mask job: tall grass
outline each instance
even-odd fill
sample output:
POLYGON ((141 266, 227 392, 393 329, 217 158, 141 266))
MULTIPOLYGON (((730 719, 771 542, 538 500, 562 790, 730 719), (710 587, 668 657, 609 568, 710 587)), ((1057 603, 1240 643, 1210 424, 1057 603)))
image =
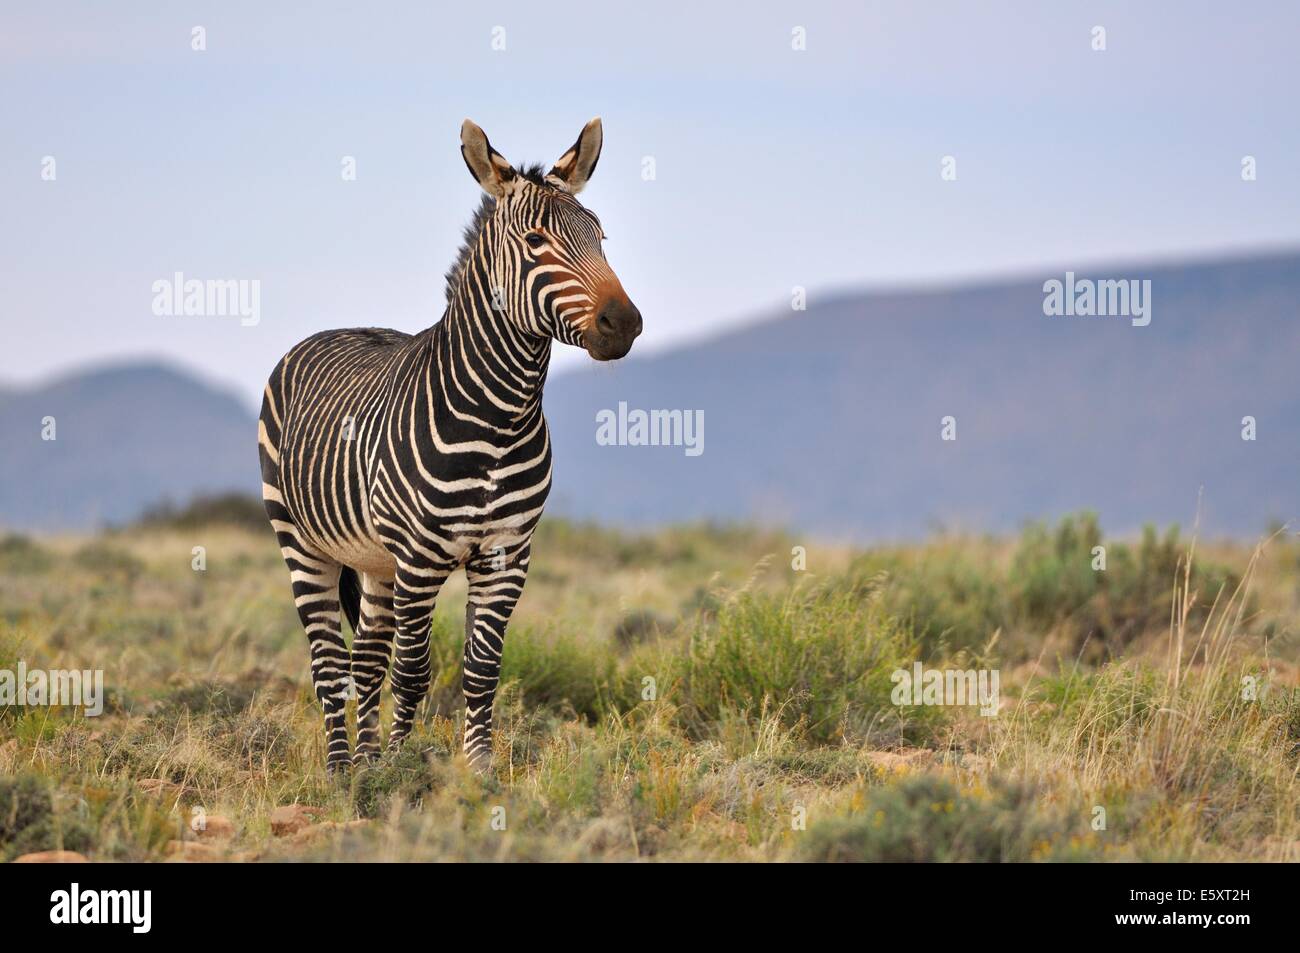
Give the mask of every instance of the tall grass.
POLYGON ((898 742, 925 738, 938 717, 931 708, 907 715, 890 702, 892 672, 910 666, 920 649, 905 628, 886 612, 881 591, 872 584, 855 583, 847 586, 799 588, 781 597, 745 592, 728 601, 712 620, 698 622, 671 667, 683 718, 695 736, 706 737, 715 724, 735 715, 752 717, 771 711, 780 723, 816 743, 898 742))
MULTIPOLYGON (((945 539, 918 549, 872 551, 860 557, 853 567, 862 577, 887 576, 886 603, 890 612, 909 622, 928 650, 976 648, 986 643, 992 633, 1001 632, 1004 653, 1015 652, 1018 658, 1032 658, 1042 649, 1044 634, 1054 635, 1061 651, 1072 656, 1081 651, 1093 661, 1122 654, 1137 638, 1165 624, 1174 595, 1175 575, 1185 571, 1194 593, 1206 594, 1237 587, 1241 576, 1215 561, 1183 559, 1184 549, 1177 526, 1162 535, 1149 525, 1136 543, 1105 539, 1095 515, 1066 516, 1053 527, 1041 522, 1026 526, 1008 558, 997 543, 987 540, 945 539)), ((1206 599, 1194 598, 1187 607, 1189 619, 1202 623, 1210 610, 1206 599)))
POLYGON ((1018 710, 1003 724, 992 751, 997 763, 1046 785, 1067 777, 1076 790, 1125 820, 1128 834, 1147 824, 1192 855, 1222 840, 1255 842, 1265 854, 1285 849, 1300 836, 1300 807, 1297 784, 1300 692, 1295 686, 1271 685, 1269 670, 1249 643, 1246 624, 1254 580, 1263 550, 1256 546, 1233 589, 1223 586, 1207 597, 1197 591, 1193 544, 1180 561, 1171 590, 1171 610, 1164 657, 1155 664, 1139 660, 1116 661, 1090 672, 1074 667, 1035 686, 1027 695, 1050 710, 1035 716, 1018 710))
POLYGON ((505 646, 493 774, 477 777, 458 757, 463 610, 448 597, 434 618, 432 695, 407 746, 339 783, 324 774, 320 713, 310 690, 304 645, 272 539, 226 526, 151 525, 89 540, 0 540, 0 564, 26 567, 0 573, 0 666, 103 667, 112 695, 105 716, 89 721, 70 709, 11 707, 0 710, 0 860, 41 849, 77 849, 96 859, 162 859, 171 840, 193 839, 193 811, 228 816, 235 832, 212 849, 239 859, 596 859, 881 860, 1298 859, 1300 708, 1294 647, 1296 550, 1282 538, 1251 553, 1220 545, 1211 564, 1168 532, 1125 545, 1104 542, 1094 522, 1081 517, 1053 528, 1030 527, 1017 540, 947 539, 844 556, 815 553, 819 577, 786 570, 784 538, 692 527, 645 538, 553 523, 538 545, 552 548, 526 593, 505 646), (995 719, 957 708, 894 706, 890 674, 917 659, 929 667, 996 667, 1011 701, 995 719), (271 809, 289 803, 313 804, 327 824, 303 840, 271 836, 271 809), (190 571, 190 546, 208 547, 209 572, 190 571), (1091 570, 1091 546, 1107 545, 1107 571, 1091 570))

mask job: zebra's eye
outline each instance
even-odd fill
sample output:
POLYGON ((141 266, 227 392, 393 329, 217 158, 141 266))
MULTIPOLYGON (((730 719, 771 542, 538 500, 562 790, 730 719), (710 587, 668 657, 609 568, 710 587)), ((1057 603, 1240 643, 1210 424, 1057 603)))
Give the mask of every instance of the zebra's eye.
POLYGON ((544 236, 537 232, 532 232, 526 235, 525 239, 528 245, 534 249, 540 248, 544 244, 546 240, 544 236))

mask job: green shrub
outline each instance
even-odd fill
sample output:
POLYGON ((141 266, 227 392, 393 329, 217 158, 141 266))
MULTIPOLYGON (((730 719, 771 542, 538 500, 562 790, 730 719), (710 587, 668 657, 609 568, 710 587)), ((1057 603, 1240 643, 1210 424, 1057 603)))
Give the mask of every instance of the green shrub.
POLYGON ((184 506, 178 507, 169 501, 163 501, 146 509, 136 521, 140 527, 188 530, 216 525, 234 526, 256 531, 269 531, 269 524, 263 502, 255 496, 239 493, 197 496, 184 506))
POLYGON ((74 564, 95 574, 103 579, 133 583, 145 570, 145 564, 134 555, 101 539, 96 539, 77 550, 73 555, 74 564))
POLYGON ((858 579, 882 578, 884 603, 888 611, 906 625, 918 640, 927 655, 943 654, 947 649, 976 648, 987 643, 995 631, 1006 626, 1011 614, 1001 575, 987 561, 963 547, 939 545, 926 550, 919 559, 915 553, 902 554, 886 550, 861 556, 852 569, 858 579))
POLYGON ((246 710, 252 702, 256 691, 256 685, 250 681, 233 682, 211 681, 200 681, 182 685, 173 689, 161 702, 158 713, 160 717, 173 718, 184 710, 193 714, 210 714, 221 719, 230 718, 246 710))
POLYGON ((674 627, 674 622, 650 610, 637 610, 625 614, 616 625, 613 633, 615 644, 621 649, 626 650, 643 643, 655 640, 665 633, 671 632, 674 627))
POLYGON ((51 850, 87 851, 93 842, 92 831, 84 821, 60 817, 55 810, 53 793, 48 783, 39 776, 29 772, 10 777, 0 777, 0 860, 7 861, 26 853, 51 850))
POLYGON ((1294 687, 1271 686, 1264 698, 1264 713, 1268 716, 1277 718, 1281 735, 1288 746, 1288 755, 1292 760, 1300 758, 1300 688, 1294 687))
POLYGON ((714 620, 701 623, 672 668, 683 713, 698 732, 738 711, 755 718, 766 709, 776 713, 785 727, 797 727, 815 742, 834 742, 846 736, 859 741, 884 729, 901 729, 914 738, 940 717, 937 709, 899 709, 891 703, 892 672, 909 666, 916 656, 916 645, 886 612, 876 591, 866 585, 794 593, 784 597, 745 593, 725 605, 714 620))
MULTIPOLYGON (((928 653, 986 646, 996 631, 1032 636, 1013 648, 1004 641, 1003 649, 1027 655, 1048 631, 1061 633, 1071 654, 1091 645, 1090 657, 1120 652, 1140 635, 1168 627, 1176 577, 1180 585, 1186 547, 1174 526, 1161 537, 1151 525, 1145 528, 1139 543, 1106 542, 1106 570, 1093 570, 1095 547, 1103 545, 1103 534, 1093 513, 1064 517, 1053 527, 1041 522, 1028 525, 1020 536, 1007 569, 993 561, 991 544, 934 543, 922 550, 882 550, 862 555, 853 565, 853 574, 860 579, 884 576, 884 600, 888 611, 908 624, 928 653)), ((1198 559, 1193 564, 1189 584, 1198 597, 1188 616, 1188 626, 1200 625, 1219 590, 1230 596, 1241 578, 1224 567, 1198 559)))
MULTIPOLYGON (((566 633, 545 634, 526 625, 512 625, 508 631, 502 657, 501 690, 513 684, 527 706, 580 716, 590 721, 600 718, 604 711, 602 699, 615 677, 616 659, 604 646, 581 642, 566 633)), ((445 617, 436 616, 431 631, 431 682, 428 709, 430 713, 449 716, 463 706, 462 681, 464 639, 463 628, 445 617)))
POLYGON ((55 562, 54 556, 42 546, 27 536, 11 532, 0 539, 0 572, 7 574, 37 574, 45 572, 52 568, 55 562))
POLYGON ((418 726, 399 750, 387 752, 383 758, 373 764, 354 771, 351 780, 351 794, 353 805, 359 817, 374 818, 384 816, 395 801, 408 805, 417 805, 431 792, 442 783, 441 776, 446 769, 446 761, 453 753, 445 733, 426 730, 424 726, 418 726))
POLYGON ((524 705, 562 711, 568 709, 590 721, 598 719, 603 711, 601 698, 615 674, 615 660, 604 647, 581 642, 566 634, 546 638, 526 626, 508 633, 502 668, 502 681, 516 683, 524 705))
POLYGON ((237 758, 243 763, 256 766, 283 763, 294 740, 293 731, 280 720, 243 710, 229 724, 220 726, 218 740, 222 750, 237 758))
POLYGON ((952 782, 937 775, 922 774, 909 777, 891 785, 869 788, 862 811, 812 824, 800 848, 801 859, 812 861, 865 862, 1018 862, 1053 859, 1090 860, 1101 854, 1101 844, 1090 830, 1084 814, 1074 818, 1044 810, 1031 789, 1016 785, 998 785, 993 791, 975 794, 959 791, 952 782))

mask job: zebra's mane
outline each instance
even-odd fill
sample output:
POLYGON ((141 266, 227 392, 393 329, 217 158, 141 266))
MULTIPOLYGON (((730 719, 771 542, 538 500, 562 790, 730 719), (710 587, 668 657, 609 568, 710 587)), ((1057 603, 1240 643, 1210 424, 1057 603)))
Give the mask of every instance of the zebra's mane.
MULTIPOLYGON (((484 227, 492 215, 496 205, 496 198, 484 193, 481 201, 463 232, 463 242, 452 265, 445 274, 446 282, 445 294, 448 305, 452 302, 456 290, 465 271, 473 250, 484 227)), ((539 186, 547 186, 544 179, 545 167, 540 162, 515 168, 515 174, 539 186)))

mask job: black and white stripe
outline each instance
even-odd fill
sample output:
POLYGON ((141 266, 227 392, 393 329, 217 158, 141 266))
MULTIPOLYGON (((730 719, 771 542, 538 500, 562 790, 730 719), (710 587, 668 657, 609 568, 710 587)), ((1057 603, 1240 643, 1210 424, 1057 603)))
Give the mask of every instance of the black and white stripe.
POLYGON ((488 193, 450 274, 447 309, 439 323, 415 336, 381 328, 326 331, 303 341, 281 358, 265 389, 259 432, 264 501, 290 573, 295 603, 309 640, 314 691, 324 710, 330 769, 351 761, 344 706, 350 696, 357 697, 357 760, 374 757, 382 748, 379 732, 379 692, 391 661, 394 703, 390 745, 405 739, 430 682, 429 625, 438 593, 451 572, 463 566, 469 579, 463 685, 465 700, 464 751, 481 768, 490 760, 492 716, 506 629, 527 577, 531 540, 551 484, 551 450, 541 400, 553 339, 584 347, 598 360, 621 357, 640 329, 640 318, 603 257, 600 223, 574 199, 594 167, 600 144, 600 121, 595 119, 550 172, 512 169, 491 147, 479 128, 467 122, 461 133, 466 163, 488 193), (342 636, 340 607, 356 633, 350 652, 342 636))

